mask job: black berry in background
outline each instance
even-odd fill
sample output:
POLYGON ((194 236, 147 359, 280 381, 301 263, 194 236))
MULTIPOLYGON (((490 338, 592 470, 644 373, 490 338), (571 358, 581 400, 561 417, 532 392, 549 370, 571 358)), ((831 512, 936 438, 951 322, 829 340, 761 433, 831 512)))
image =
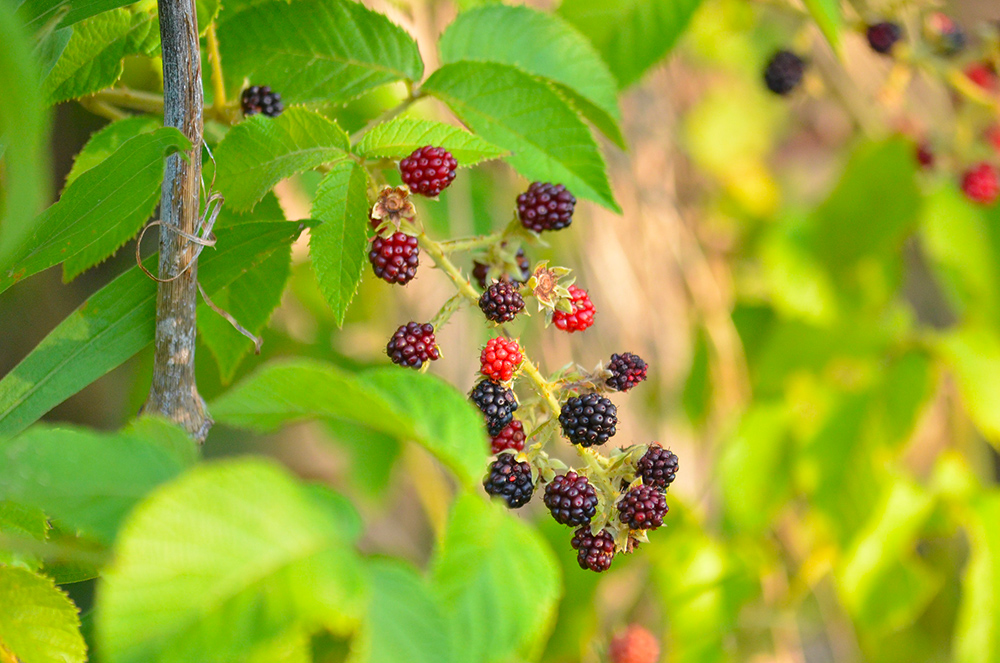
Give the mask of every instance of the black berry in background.
POLYGON ((271 91, 270 86, 251 86, 243 91, 241 98, 241 106, 244 116, 250 116, 258 113, 262 113, 269 117, 276 117, 282 113, 283 107, 280 94, 271 91))
MULTIPOLYGON (((515 258, 520 273, 516 276, 508 274, 502 274, 501 279, 505 278, 517 283, 524 283, 530 278, 531 274, 530 262, 525 255, 523 248, 519 248, 517 252, 515 258)), ((481 289, 485 289, 487 285, 487 279, 490 269, 490 265, 475 260, 473 263, 472 275, 481 289)))
POLYGON ((764 73, 764 80, 769 90, 780 95, 786 95, 793 91, 801 82, 804 73, 805 63, 800 57, 789 51, 778 51, 767 64, 764 73))
POLYGON ((901 26, 893 22, 881 22, 868 26, 866 34, 870 47, 875 51, 881 54, 889 54, 892 50, 894 45, 901 39, 903 35, 901 26))

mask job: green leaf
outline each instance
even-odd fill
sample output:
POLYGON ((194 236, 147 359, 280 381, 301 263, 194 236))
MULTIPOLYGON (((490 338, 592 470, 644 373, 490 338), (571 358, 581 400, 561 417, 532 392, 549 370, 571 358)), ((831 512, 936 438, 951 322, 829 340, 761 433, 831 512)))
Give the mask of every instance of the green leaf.
POLYGON ((334 103, 346 102, 375 87, 400 80, 417 81, 422 77, 423 67, 416 43, 404 30, 380 14, 348 0, 296 0, 292 2, 272 2, 254 5, 224 20, 218 30, 220 50, 230 91, 237 91, 245 79, 279 86, 285 103, 319 102, 334 103))
POLYGON ((973 503, 967 524, 971 553, 962 582, 962 593, 955 630, 954 649, 954 660, 958 663, 977 663, 1000 660, 1000 611, 995 608, 1000 602, 1000 532, 996 525, 1000 520, 1000 495, 994 489, 973 503))
POLYGON ((432 587, 444 605, 455 643, 455 652, 461 652, 461 660, 489 663, 537 657, 551 627, 562 589, 558 563, 549 547, 535 530, 511 515, 505 508, 466 494, 455 501, 444 537, 432 561, 432 587))
POLYGON ((210 411, 217 422, 258 431, 274 430, 285 424, 311 418, 342 420, 355 423, 421 444, 454 472, 469 487, 479 484, 486 464, 485 434, 480 416, 457 390, 436 377, 393 367, 375 369, 355 375, 326 364, 303 361, 269 363, 211 403, 210 411))
POLYGON ((107 159, 83 174, 66 188, 60 200, 44 212, 26 250, 6 273, 0 275, 0 292, 23 279, 64 261, 64 280, 68 281, 112 254, 139 230, 155 209, 159 201, 163 176, 164 156, 187 148, 191 143, 175 128, 162 128, 152 133, 139 135, 127 141, 107 159))
POLYGON ((422 90, 446 102, 464 123, 491 142, 512 152, 505 160, 528 179, 562 183, 577 196, 589 199, 615 211, 620 211, 611 191, 602 157, 587 127, 559 94, 544 82, 508 65, 478 62, 457 62, 438 69, 424 84, 422 90))
POLYGON ((25 0, 18 8, 18 14, 30 28, 37 29, 57 16, 64 8, 68 9, 57 25, 65 27, 93 16, 121 7, 131 4, 136 0, 25 0))
POLYGON ((333 122, 319 114, 299 108, 289 108, 277 118, 256 115, 232 128, 218 146, 215 153, 218 165, 216 186, 225 197, 227 204, 237 211, 249 210, 279 181, 296 173, 345 158, 350 145, 347 135, 333 122))
POLYGON ((840 33, 843 25, 843 20, 839 0, 803 0, 804 5, 818 25, 821 31, 835 52, 839 55, 841 51, 840 33))
POLYGON ((558 84, 559 88, 588 119, 619 146, 624 147, 624 140, 619 125, 621 118, 616 95, 616 81, 601 57, 587 39, 561 17, 522 6, 515 7, 499 4, 489 5, 460 14, 441 36, 439 46, 442 60, 445 64, 462 60, 487 61, 516 66, 528 73, 546 78, 558 84))
POLYGON ((332 438, 331 443, 344 449, 349 454, 351 471, 348 478, 352 487, 366 497, 375 498, 383 496, 391 484, 392 472, 403 448, 395 436, 373 430, 364 426, 342 420, 329 420, 326 427, 332 438))
POLYGON ((220 0, 196 0, 196 6, 197 18, 199 29, 199 34, 204 35, 211 23, 215 20, 219 13, 220 9, 220 0))
POLYGON ((103 661, 118 663, 243 660, 257 648, 301 629, 327 628, 341 633, 359 619, 365 592, 361 566, 337 518, 317 502, 284 470, 267 460, 247 459, 200 465, 152 494, 132 512, 121 533, 113 560, 98 591, 96 628, 103 661))
POLYGON ((161 119, 148 115, 136 115, 110 123, 92 135, 81 151, 76 154, 72 167, 66 178, 66 187, 73 183, 80 175, 101 163, 113 154, 128 140, 142 134, 150 133, 164 126, 161 119))
POLYGON ((493 145, 482 138, 456 126, 434 121, 417 119, 406 117, 399 117, 384 123, 379 124, 367 131, 356 147, 357 152, 366 157, 384 157, 394 159, 404 158, 420 147, 431 145, 446 148, 455 158, 461 167, 471 166, 485 160, 495 159, 507 155, 506 151, 493 145))
MULTIPOLYGON (((49 526, 45 513, 39 509, 14 502, 5 500, 0 496, 0 539, 6 538, 16 540, 31 540, 39 542, 44 542, 48 536, 49 526)), ((32 571, 38 571, 42 565, 42 561, 33 555, 16 552, 0 547, 0 566, 15 566, 32 571)), ((0 474, 0 482, 4 478, 0 474)))
POLYGON ((557 13, 589 38, 618 80, 618 89, 623 89, 636 82, 648 69, 667 56, 687 27, 702 0, 619 0, 613 3, 602 0, 563 0, 557 13))
POLYGON ((936 346, 941 356, 954 374, 966 410, 978 429, 995 448, 1000 449, 1000 338, 993 330, 981 326, 971 325, 943 335, 936 346))
POLYGON ((77 608, 63 592, 55 586, 52 580, 24 569, 0 566, 0 655, 6 660, 10 660, 3 654, 8 653, 24 663, 84 663, 87 658, 87 648, 80 631, 80 623, 77 608))
MULTIPOLYGON (((93 295, 43 339, 34 350, 0 381, 0 436, 14 435, 22 431, 53 407, 128 359, 152 342, 154 336, 156 284, 135 266, 93 295)), ((298 223, 282 222, 278 223, 253 223, 217 231, 217 249, 203 253, 199 261, 199 280, 211 296, 278 250, 291 244, 302 230, 298 223)), ((147 268, 155 269, 156 259, 155 255, 146 261, 147 268)))
POLYGON ((118 8, 93 16, 76 24, 67 46, 42 84, 43 94, 51 105, 96 92, 115 83, 123 72, 122 59, 127 53, 132 25, 132 15, 128 10, 118 8))
POLYGON ((342 326, 348 307, 356 292, 361 279, 368 248, 367 228, 369 224, 368 220, 367 177, 365 171, 354 161, 346 161, 335 165, 328 175, 321 181, 313 202, 312 217, 324 222, 311 231, 310 254, 312 265, 322 293, 333 311, 338 326, 342 326))

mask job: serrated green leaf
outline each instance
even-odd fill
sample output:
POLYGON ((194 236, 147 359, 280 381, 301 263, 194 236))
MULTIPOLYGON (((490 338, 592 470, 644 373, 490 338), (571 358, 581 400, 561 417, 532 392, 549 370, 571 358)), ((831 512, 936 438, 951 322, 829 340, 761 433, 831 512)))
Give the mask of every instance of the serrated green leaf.
POLYGON ((485 434, 480 416, 457 390, 436 377, 392 367, 367 371, 354 375, 330 365, 315 362, 295 361, 267 364, 213 402, 210 409, 215 420, 228 425, 261 431, 274 430, 288 423, 313 418, 341 420, 355 423, 421 444, 454 472, 468 486, 478 485, 486 464, 485 434))
POLYGON ((366 133, 355 148, 357 152, 367 157, 383 157, 397 159, 407 157, 418 148, 428 145, 446 148, 455 158, 461 167, 467 167, 485 160, 494 159, 507 155, 506 151, 493 145, 480 137, 456 126, 434 121, 400 117, 375 126, 366 133))
POLYGON ((245 79, 275 86, 280 82, 281 94, 286 103, 321 102, 333 103, 346 102, 375 87, 399 80, 419 81, 424 71, 416 44, 407 33, 384 16, 357 3, 346 0, 295 0, 254 5, 234 15, 227 15, 218 30, 221 54, 229 87, 235 93, 245 79))
POLYGON ((996 525, 1000 520, 1000 495, 994 490, 979 497, 971 507, 967 524, 971 553, 962 582, 962 591, 954 637, 954 660, 958 663, 978 663, 1000 659, 1000 611, 994 608, 1000 603, 1000 532, 996 525))
POLYGON ((179 662, 197 660, 243 660, 257 648, 296 631, 324 628, 343 633, 360 619, 365 593, 361 565, 336 517, 314 500, 283 468, 260 458, 199 465, 178 479, 161 487, 133 511, 120 534, 113 562, 107 570, 98 591, 96 630, 103 660, 113 663, 179 662))
POLYGON ((72 602, 49 578, 37 575, 25 569, 0 566, 0 654, 8 652, 24 663, 85 663, 88 649, 80 632, 80 622, 77 608, 72 602))
POLYGON ((821 31, 835 52, 839 54, 841 50, 840 33, 843 26, 843 19, 839 0, 803 0, 804 5, 818 25, 821 31))
POLYGON ((549 547, 536 531, 510 514, 500 504, 490 504, 477 497, 465 494, 454 503, 445 535, 432 561, 432 589, 441 601, 452 630, 456 652, 461 652, 462 660, 496 663, 521 658, 529 660, 537 657, 551 627, 562 589, 558 563, 549 547))
POLYGON ((117 8, 132 4, 136 0, 25 0, 18 8, 18 15, 29 27, 37 29, 51 20, 65 8, 69 8, 65 15, 59 20, 58 26, 69 26, 80 21, 117 8))
POLYGON ((249 210, 279 181, 296 173, 345 158, 349 145, 348 137, 334 122, 317 113, 300 108, 289 108, 277 118, 256 115, 232 128, 218 146, 215 153, 218 165, 216 186, 226 199, 226 204, 238 211, 249 210))
POLYGON ((333 311, 338 326, 342 326, 347 310, 360 282, 368 248, 367 228, 368 220, 367 177, 364 170, 352 160, 336 164, 328 175, 321 181, 313 202, 312 217, 324 222, 311 231, 310 244, 311 263, 322 293, 333 311))
POLYGON ((132 15, 129 11, 119 8, 96 15, 79 22, 73 28, 73 34, 58 60, 42 83, 43 94, 51 105, 98 91, 115 83, 123 72, 122 58, 127 54, 128 41, 132 28, 132 15))
POLYGON ((606 65, 589 41, 567 22, 555 15, 520 6, 489 5, 460 14, 441 36, 439 46, 443 63, 450 63, 465 60, 496 62, 516 66, 529 73, 554 81, 592 123, 619 146, 625 147, 619 124, 621 117, 616 95, 616 81, 606 65))
MULTIPOLYGON (((156 284, 137 268, 133 267, 92 296, 45 337, 34 350, 0 381, 0 436, 14 435, 22 431, 53 407, 125 361, 151 343, 154 336, 156 284)), ((299 223, 280 222, 276 223, 253 223, 217 231, 217 248, 203 253, 199 261, 199 280, 210 296, 237 278, 240 274, 267 259, 273 252, 291 244, 301 231, 299 223)), ((155 255, 146 261, 146 267, 155 270, 157 261, 155 255)))
POLYGON ((147 115, 135 115, 109 124, 93 134, 81 150, 74 158, 73 166, 65 178, 67 187, 82 174, 104 161, 113 154, 128 140, 142 134, 150 133, 163 127, 162 119, 147 115))
POLYGON ((69 280, 110 255, 137 232, 155 209, 160 197, 165 155, 189 148, 190 142, 175 128, 162 128, 152 133, 137 136, 123 143, 114 154, 76 179, 65 191, 60 200, 43 213, 26 251, 21 254, 11 268, 0 276, 0 292, 26 277, 65 261, 64 280, 69 280))
POLYGON ((505 160, 528 179, 562 183, 577 196, 589 199, 615 211, 620 211, 611 191, 603 159, 587 127, 560 95, 544 82, 508 65, 480 62, 458 62, 441 67, 424 83, 422 90, 446 102, 464 123, 491 142, 512 152, 505 160))
POLYGON ((50 32, 42 36, 35 45, 34 56, 38 64, 42 80, 47 77, 67 46, 73 32, 72 27, 65 27, 50 32))
POLYGON ((619 89, 623 89, 639 80, 646 71, 667 56, 687 27, 692 17, 701 4, 701 0, 620 0, 616 2, 601 0, 564 0, 557 12, 588 37, 603 57, 610 70, 617 78, 619 89))

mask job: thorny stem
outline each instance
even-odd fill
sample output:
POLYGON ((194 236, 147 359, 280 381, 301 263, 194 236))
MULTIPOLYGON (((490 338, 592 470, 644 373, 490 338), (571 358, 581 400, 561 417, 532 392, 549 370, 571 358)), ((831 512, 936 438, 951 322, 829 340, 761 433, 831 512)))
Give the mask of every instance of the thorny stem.
POLYGON ((452 281, 462 295, 474 302, 478 303, 480 295, 472 286, 468 279, 463 276, 458 268, 443 252, 439 243, 429 238, 425 233, 421 233, 418 237, 420 247, 431 256, 437 267, 443 271, 452 281))
POLYGON ((443 253, 464 252, 489 247, 501 241, 505 235, 505 231, 501 231, 492 234, 444 241, 440 242, 439 245, 443 253))
POLYGON ((552 390, 552 384, 543 377, 535 365, 525 353, 520 368, 521 374, 527 377, 531 382, 535 390, 546 402, 551 412, 553 417, 558 416, 561 407, 552 390))

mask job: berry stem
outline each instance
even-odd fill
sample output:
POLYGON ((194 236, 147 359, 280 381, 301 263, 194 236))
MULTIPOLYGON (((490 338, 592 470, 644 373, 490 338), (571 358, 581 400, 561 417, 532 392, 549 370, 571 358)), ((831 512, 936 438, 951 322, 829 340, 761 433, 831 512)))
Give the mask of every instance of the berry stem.
POLYGON ((440 247, 443 253, 447 254, 457 252, 463 252, 488 247, 501 242, 506 233, 506 230, 486 235, 477 236, 444 241, 440 242, 440 247))
POLYGON ((480 295, 471 284, 461 273, 457 266, 444 254, 439 243, 429 238, 424 232, 418 236, 419 245, 434 261, 437 267, 443 271, 452 281, 463 296, 478 304, 480 295))
POLYGON ((434 317, 429 321, 436 331, 445 325, 449 321, 453 314, 461 308, 466 299, 462 293, 457 293, 449 298, 434 317))
POLYGON ((164 99, 162 95, 123 87, 107 88, 96 93, 89 99, 120 107, 149 113, 162 114, 164 110, 164 99))
POLYGON ((120 120, 129 117, 129 114, 123 111, 116 106, 104 102, 93 98, 84 98, 77 101, 81 106, 92 113, 112 121, 120 120))
POLYGON ((225 87, 218 41, 216 33, 216 25, 214 21, 208 25, 206 35, 207 55, 211 69, 211 78, 213 93, 212 111, 218 116, 222 114, 227 104, 225 87))
POLYGON ((520 368, 520 372, 528 377, 538 394, 546 401, 553 416, 557 417, 560 411, 561 407, 558 400, 552 392, 552 385, 541 374, 538 369, 525 352, 520 368))

